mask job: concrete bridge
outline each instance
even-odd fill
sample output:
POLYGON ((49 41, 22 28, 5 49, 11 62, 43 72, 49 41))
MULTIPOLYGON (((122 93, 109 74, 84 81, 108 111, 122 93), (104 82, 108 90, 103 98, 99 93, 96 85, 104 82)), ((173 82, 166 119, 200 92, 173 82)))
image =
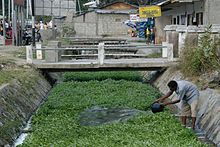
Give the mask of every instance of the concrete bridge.
POLYGON ((42 48, 38 44, 35 49, 30 46, 27 46, 27 62, 35 65, 38 69, 50 72, 74 71, 91 71, 114 70, 158 70, 172 66, 176 65, 178 60, 173 58, 173 48, 172 44, 164 43, 161 45, 148 45, 126 44, 119 44, 107 45, 103 43, 99 43, 98 45, 72 45, 72 47, 63 48, 60 43, 56 41, 53 41, 48 44, 47 48, 42 48), (157 54, 157 57, 153 58, 152 55, 154 55, 157 54))

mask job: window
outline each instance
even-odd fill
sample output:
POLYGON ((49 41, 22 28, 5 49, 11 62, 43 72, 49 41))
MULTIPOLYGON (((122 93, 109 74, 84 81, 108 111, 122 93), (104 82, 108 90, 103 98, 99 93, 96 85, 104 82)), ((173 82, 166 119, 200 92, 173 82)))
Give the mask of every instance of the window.
POLYGON ((192 24, 192 18, 191 20, 192 16, 193 15, 188 14, 187 17, 187 26, 192 24))
POLYGON ((186 16, 185 15, 181 15, 181 25, 185 25, 186 23, 186 16))
POLYGON ((177 25, 181 24, 180 23, 180 18, 181 17, 177 16, 177 25))
POLYGON ((176 24, 176 18, 173 18, 173 24, 176 24))
POLYGON ((202 11, 200 17, 201 25, 203 25, 203 15, 202 11))
POLYGON ((85 14, 83 14, 83 22, 85 22, 85 14))
POLYGON ((203 25, 203 13, 201 12, 197 13, 196 14, 196 21, 198 25, 203 25))

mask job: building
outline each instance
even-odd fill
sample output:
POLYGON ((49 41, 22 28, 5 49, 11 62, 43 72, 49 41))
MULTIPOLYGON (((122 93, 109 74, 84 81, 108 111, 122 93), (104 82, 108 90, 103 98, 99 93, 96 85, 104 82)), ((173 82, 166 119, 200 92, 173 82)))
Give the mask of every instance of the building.
POLYGON ((220 0, 160 0, 160 2, 154 4, 160 5, 162 10, 162 16, 156 19, 157 33, 159 43, 166 42, 172 43, 174 46, 174 55, 175 57, 179 56, 182 48, 187 44, 193 45, 197 45, 199 36, 204 32, 206 26, 213 25, 212 33, 216 33, 220 31, 220 17, 219 13, 220 9, 220 0))
POLYGON ((218 15, 220 10, 220 1, 218 0, 164 0, 164 4, 162 5, 163 15, 166 16, 171 16, 171 24, 182 25, 202 25, 215 24, 219 24, 220 22, 220 16, 218 15))
POLYGON ((76 13, 76 0, 35 0, 35 9, 36 15, 49 16, 51 16, 52 15, 56 17, 67 16, 67 12, 76 13))
POLYGON ((114 2, 100 8, 96 9, 90 11, 73 17, 72 24, 75 30, 76 34, 76 36, 122 36, 127 34, 128 28, 127 26, 123 24, 124 21, 129 20, 129 15, 135 13, 137 13, 138 7, 124 2, 114 2))

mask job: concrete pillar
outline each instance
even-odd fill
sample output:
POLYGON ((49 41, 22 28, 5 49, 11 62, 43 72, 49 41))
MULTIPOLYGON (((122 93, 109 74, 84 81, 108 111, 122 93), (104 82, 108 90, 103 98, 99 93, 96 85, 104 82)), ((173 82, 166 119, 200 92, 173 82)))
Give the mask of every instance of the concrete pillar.
POLYGON ((32 45, 28 46, 26 46, 26 62, 30 64, 34 63, 33 62, 33 54, 32 45))
POLYGON ((174 57, 174 51, 173 44, 168 43, 167 46, 167 57, 169 61, 173 61, 174 57))
POLYGON ((44 59, 43 58, 42 53, 42 49, 41 51, 42 47, 41 43, 36 43, 36 50, 37 48, 36 53, 36 58, 40 60, 44 59))
POLYGON ((99 43, 98 48, 98 63, 101 65, 103 65, 104 61, 104 43, 99 43))
POLYGON ((185 42, 186 36, 186 32, 179 32, 179 35, 178 46, 179 44, 178 49, 178 57, 181 57, 182 50, 185 48, 185 42))
POLYGON ((167 44, 169 43, 165 42, 162 42, 162 47, 163 45, 162 52, 162 58, 167 58, 167 44))
POLYGON ((179 40, 178 42, 179 35, 178 37, 179 33, 175 30, 177 30, 178 25, 167 25, 164 29, 166 32, 166 42, 174 44, 173 45, 174 54, 173 52, 174 56, 174 57, 178 57, 178 44, 179 40))
POLYGON ((162 42, 162 47, 163 45, 162 52, 162 56, 163 58, 167 58, 169 61, 173 61, 174 57, 174 53, 172 52, 174 52, 173 48, 173 44, 171 44, 167 42, 162 42))
POLYGON ((59 48, 61 48, 61 42, 57 41, 49 41, 48 44, 47 48, 49 48, 49 50, 45 50, 45 61, 48 62, 57 62, 61 61, 61 50, 56 50, 59 48))

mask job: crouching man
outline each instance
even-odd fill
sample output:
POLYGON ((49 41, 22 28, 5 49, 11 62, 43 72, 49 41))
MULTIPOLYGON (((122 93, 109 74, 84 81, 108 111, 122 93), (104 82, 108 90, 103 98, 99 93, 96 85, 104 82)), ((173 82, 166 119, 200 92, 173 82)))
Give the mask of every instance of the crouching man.
POLYGON ((177 81, 172 80, 166 85, 169 87, 170 91, 165 95, 155 101, 156 102, 162 102, 170 96, 175 92, 177 95, 177 100, 169 102, 164 102, 163 105, 165 106, 176 103, 181 102, 181 120, 184 126, 186 126, 186 120, 188 119, 186 118, 191 116, 192 120, 192 129, 195 129, 195 125, 197 112, 197 107, 199 96, 199 91, 197 87, 192 83, 188 81, 183 80, 177 81))

